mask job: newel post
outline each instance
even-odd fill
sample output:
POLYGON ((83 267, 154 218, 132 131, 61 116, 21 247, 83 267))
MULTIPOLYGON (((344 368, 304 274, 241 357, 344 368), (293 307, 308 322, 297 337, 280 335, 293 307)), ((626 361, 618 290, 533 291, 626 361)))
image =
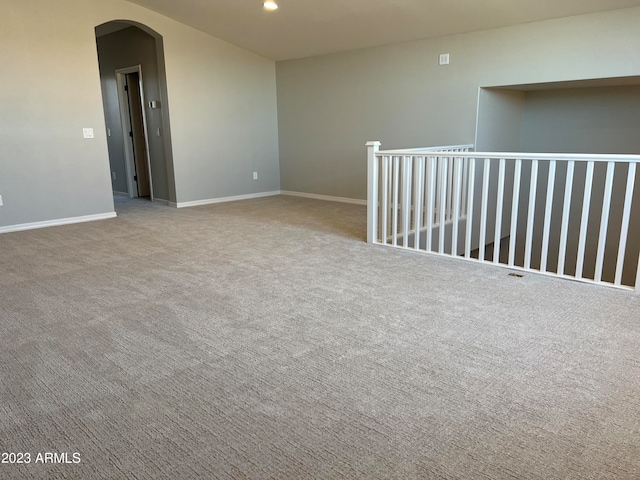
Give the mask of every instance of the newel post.
POLYGON ((367 149, 367 243, 377 243, 378 219, 378 192, 379 164, 376 155, 382 142, 376 141, 369 141, 366 143, 367 149))

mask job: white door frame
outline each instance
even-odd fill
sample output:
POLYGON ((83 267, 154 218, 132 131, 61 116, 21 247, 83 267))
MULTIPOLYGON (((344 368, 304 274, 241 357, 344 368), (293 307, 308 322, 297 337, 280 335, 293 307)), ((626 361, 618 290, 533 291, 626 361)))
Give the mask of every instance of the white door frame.
POLYGON ((125 161, 127 176, 127 184, 130 199, 138 196, 136 183, 134 179, 135 174, 133 142, 129 134, 132 129, 128 110, 129 102, 127 94, 125 90, 125 74, 138 73, 139 85, 139 95, 140 95, 145 145, 145 153, 149 179, 150 201, 154 200, 152 176, 146 115, 145 110, 145 100, 143 88, 141 64, 137 65, 115 70, 117 87, 119 106, 124 143, 125 161))

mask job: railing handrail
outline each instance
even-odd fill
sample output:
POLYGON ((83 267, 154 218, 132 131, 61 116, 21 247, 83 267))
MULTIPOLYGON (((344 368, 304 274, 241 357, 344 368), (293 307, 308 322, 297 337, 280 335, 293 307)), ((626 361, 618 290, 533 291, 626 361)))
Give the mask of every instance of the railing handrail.
POLYGON ((380 150, 374 153, 377 157, 390 156, 434 157, 479 158, 483 159, 528 160, 585 161, 619 162, 640 163, 640 155, 622 154, 606 154, 552 153, 502 152, 452 152, 444 150, 425 150, 402 149, 398 150, 380 150), (441 155, 433 155, 438 152, 441 155))
POLYGON ((474 144, 465 144, 463 145, 436 146, 430 147, 424 147, 401 149, 394 149, 393 151, 411 152, 420 151, 436 152, 439 151, 450 151, 454 149, 465 149, 470 150, 474 148, 474 144))

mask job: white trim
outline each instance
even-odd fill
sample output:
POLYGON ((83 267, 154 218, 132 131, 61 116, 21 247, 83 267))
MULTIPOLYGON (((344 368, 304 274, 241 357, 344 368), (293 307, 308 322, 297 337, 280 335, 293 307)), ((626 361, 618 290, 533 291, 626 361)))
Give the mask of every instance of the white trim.
POLYGON ((361 205, 366 205, 368 200, 323 195, 301 192, 278 190, 279 191, 262 192, 258 193, 208 199, 185 202, 174 202, 163 200, 167 205, 178 208, 184 208, 205 205, 245 200, 280 195, 315 199, 319 200, 361 205))
POLYGON ((59 226, 78 223, 114 218, 117 216, 116 212, 110 212, 108 213, 98 214, 73 217, 44 221, 20 224, 5 226, 0 228, 0 234, 5 233, 15 232, 36 229, 55 226, 59 226))
POLYGON ((262 192, 258 193, 241 195, 208 199, 185 202, 178 202, 172 205, 172 201, 168 204, 172 206, 174 205, 178 208, 192 207, 197 206, 229 202, 272 196, 278 195, 282 192, 278 191, 274 191, 270 192, 262 192))
POLYGON ((114 196, 120 196, 129 197, 129 194, 125 192, 114 191, 112 192, 114 196))
POLYGON ((301 192, 289 191, 284 191, 284 190, 280 192, 282 195, 314 199, 328 201, 344 203, 360 205, 367 205, 367 200, 363 199, 359 199, 343 197, 331 196, 301 192))
POLYGON ((157 198, 157 197, 153 199, 152 203, 155 203, 170 206, 175 206, 175 204, 171 205, 173 203, 168 200, 159 198, 157 198))

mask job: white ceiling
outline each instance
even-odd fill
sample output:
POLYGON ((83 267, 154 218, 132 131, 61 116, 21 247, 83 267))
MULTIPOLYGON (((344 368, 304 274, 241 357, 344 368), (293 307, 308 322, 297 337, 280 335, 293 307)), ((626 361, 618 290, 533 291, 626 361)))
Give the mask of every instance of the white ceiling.
POLYGON ((262 0, 129 0, 233 44, 276 61, 357 49, 411 40, 427 38, 487 29, 554 18, 639 6, 640 0, 314 0, 277 0, 280 8, 272 13, 262 9, 262 0))

